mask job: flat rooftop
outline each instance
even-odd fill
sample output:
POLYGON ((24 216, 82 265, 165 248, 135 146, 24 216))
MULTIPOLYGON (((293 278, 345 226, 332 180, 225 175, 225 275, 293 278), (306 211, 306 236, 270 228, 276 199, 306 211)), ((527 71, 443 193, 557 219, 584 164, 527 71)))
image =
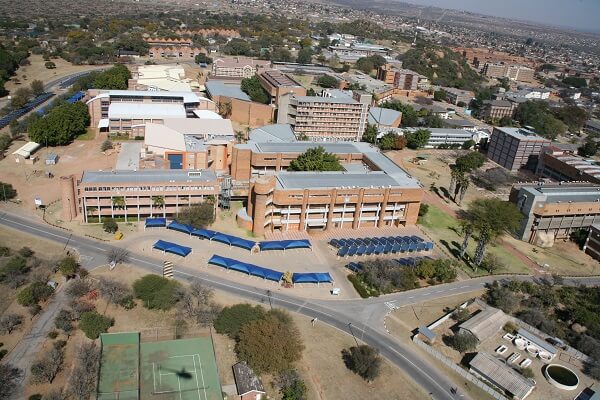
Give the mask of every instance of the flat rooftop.
POLYGON ((232 82, 219 80, 210 80, 205 83, 205 86, 208 94, 212 97, 217 96, 221 96, 233 98, 242 100, 247 101, 251 100, 249 96, 244 92, 242 91, 239 83, 232 82))
MULTIPOLYGON (((107 90, 102 92, 95 98, 119 97, 129 98, 134 97, 161 98, 180 98, 185 103, 197 103, 203 100, 209 100, 193 92, 179 91, 150 91, 122 90, 107 90)), ((87 101, 90 102, 96 98, 87 101)))
POLYGON ((495 127, 494 129, 504 133, 507 135, 511 136, 520 140, 535 140, 549 142, 550 144, 550 140, 537 135, 536 133, 530 130, 524 128, 504 127, 495 127))
POLYGON ((349 96, 332 97, 310 96, 296 96, 295 98, 298 102, 311 103, 327 103, 348 104, 357 104, 359 103, 349 96))
POLYGON ((85 171, 80 183, 95 183, 100 184, 109 183, 167 183, 200 182, 213 182, 217 180, 216 174, 212 171, 208 170, 197 171, 175 170, 140 170, 136 171, 117 170, 113 171, 85 171))
POLYGON ((539 201, 547 203, 589 202, 600 202, 600 185, 592 185, 594 184, 584 185, 579 184, 573 185, 564 184, 559 186, 525 186, 521 188, 537 197, 540 197, 539 201))
POLYGON ((293 79, 277 70, 269 70, 262 73, 261 76, 270 84, 274 87, 300 87, 301 85, 293 79))
POLYGON ((276 175, 278 186, 283 189, 323 188, 340 187, 379 187, 398 186, 398 183, 390 176, 384 173, 384 172, 376 172, 359 173, 345 172, 281 172, 276 175))
POLYGON ((184 106, 181 104, 143 103, 118 102, 109 104, 108 115, 109 119, 136 119, 143 118, 147 119, 162 118, 186 118, 186 112, 184 106))

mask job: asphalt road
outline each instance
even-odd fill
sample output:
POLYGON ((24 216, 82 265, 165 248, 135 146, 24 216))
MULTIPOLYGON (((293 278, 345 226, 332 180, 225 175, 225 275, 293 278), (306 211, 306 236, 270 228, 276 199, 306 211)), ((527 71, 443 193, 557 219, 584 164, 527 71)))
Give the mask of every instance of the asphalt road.
MULTIPOLYGON (((381 354, 404 371, 416 383, 429 393, 433 399, 454 399, 460 397, 449 392, 453 385, 437 367, 413 351, 413 349, 397 341, 384 330, 383 319, 385 315, 391 308, 462 293, 466 293, 483 288, 485 284, 499 278, 483 278, 457 282, 362 300, 311 300, 269 291, 261 288, 231 282, 218 276, 187 268, 176 266, 175 278, 183 280, 199 279, 214 288, 242 298, 284 308, 317 319, 318 323, 325 323, 354 336, 359 340, 379 349, 381 354)), ((10 213, 1 213, 0 224, 13 229, 63 244, 66 249, 75 249, 80 253, 83 266, 90 268, 105 264, 107 252, 117 247, 112 245, 84 237, 74 235, 66 231, 10 213)), ((148 271, 162 274, 162 261, 141 254, 131 253, 129 263, 148 271)), ((600 278, 586 278, 585 283, 589 285, 600 284, 600 278)), ((464 398, 469 399, 468 395, 464 393, 464 398)), ((531 279, 526 276, 519 279, 531 279)))

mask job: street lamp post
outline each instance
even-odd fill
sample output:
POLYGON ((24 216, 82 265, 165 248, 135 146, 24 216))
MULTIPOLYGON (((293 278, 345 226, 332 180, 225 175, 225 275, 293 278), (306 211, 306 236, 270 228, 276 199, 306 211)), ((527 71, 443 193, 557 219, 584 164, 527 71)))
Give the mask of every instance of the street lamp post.
POLYGON ((349 330, 355 341, 357 347, 359 347, 358 341, 357 340, 353 332, 352 327, 352 323, 349 322, 348 324, 349 330))

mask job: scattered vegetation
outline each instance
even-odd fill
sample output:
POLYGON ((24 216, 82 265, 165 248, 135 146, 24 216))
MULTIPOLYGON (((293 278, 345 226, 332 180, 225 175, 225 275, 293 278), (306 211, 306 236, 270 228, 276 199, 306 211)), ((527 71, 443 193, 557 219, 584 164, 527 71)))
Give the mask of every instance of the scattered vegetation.
POLYGON ((167 310, 173 308, 179 299, 178 295, 181 285, 176 281, 161 277, 158 275, 150 274, 142 277, 134 282, 133 287, 135 297, 141 299, 145 308, 152 309, 167 310))
POLYGON ((176 217, 176 221, 180 223, 189 225, 197 229, 205 228, 213 224, 215 220, 215 209, 214 202, 210 201, 204 201, 206 202, 191 205, 191 206, 183 208, 176 217))
POLYGON ((371 346, 365 345, 360 345, 359 347, 353 346, 348 349, 342 350, 342 357, 346 367, 367 381, 372 381, 379 376, 382 362, 382 360, 377 350, 371 346))
POLYGON ((297 158, 290 163, 289 170, 294 171, 343 171, 343 168, 338 159, 334 154, 325 151, 325 150, 321 145, 307 150, 297 158))

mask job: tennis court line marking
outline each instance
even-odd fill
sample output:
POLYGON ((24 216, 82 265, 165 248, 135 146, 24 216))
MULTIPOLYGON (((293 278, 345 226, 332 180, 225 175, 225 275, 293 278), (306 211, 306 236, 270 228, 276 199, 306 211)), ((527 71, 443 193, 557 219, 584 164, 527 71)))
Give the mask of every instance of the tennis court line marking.
POLYGON ((203 370, 200 356, 201 355, 197 354, 198 355, 198 359, 199 363, 201 376, 202 377, 204 396, 205 394, 205 400, 208 400, 206 392, 206 386, 203 374, 203 370))
MULTIPOLYGON (((198 378, 198 374, 196 372, 195 374, 195 378, 197 385, 198 399, 201 400, 200 390, 198 378)), ((196 358, 197 357, 193 356, 194 369, 196 370, 196 358)), ((201 366, 200 364, 200 368, 201 370, 201 366)), ((200 360, 199 361, 200 363, 200 360)))
MULTIPOLYGON (((189 372, 194 374, 196 379, 198 394, 198 399, 202 400, 198 379, 198 370, 196 367, 196 357, 198 357, 198 361, 200 365, 200 371, 202 378, 203 383, 204 399, 208 400, 205 387, 200 356, 197 352, 196 354, 188 354, 184 355, 172 356, 168 357, 169 359, 173 358, 192 357, 194 365, 194 370, 189 372)), ((175 372, 162 373, 160 363, 158 367, 159 382, 159 386, 162 386, 162 376, 176 375, 177 377, 179 392, 179 399, 182 400, 181 381, 180 377, 175 372)), ((155 368, 155 364, 153 361, 153 368, 154 392, 157 393, 156 388, 155 379, 156 375, 155 368)))

